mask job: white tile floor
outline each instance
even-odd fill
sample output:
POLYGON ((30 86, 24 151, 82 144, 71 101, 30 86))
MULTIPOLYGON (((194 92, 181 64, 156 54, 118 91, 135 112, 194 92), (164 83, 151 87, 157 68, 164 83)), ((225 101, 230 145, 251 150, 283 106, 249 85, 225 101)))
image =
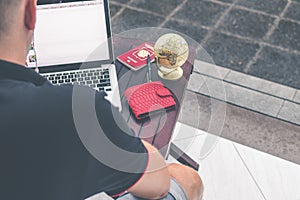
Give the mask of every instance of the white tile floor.
POLYGON ((238 144, 234 144, 245 164, 260 188, 263 192, 264 196, 268 199, 277 199, 300 200, 300 166, 298 165, 267 154, 238 144))
MULTIPOLYGON (((205 132, 177 122, 174 134, 173 142, 184 150, 186 153, 199 162, 200 166, 199 173, 203 180, 205 186, 204 199, 207 200, 294 200, 300 200, 300 165, 295 164, 284 160, 233 142, 225 139, 213 136, 205 132), (205 156, 201 156, 201 152, 210 152, 205 156)), ((107 200, 108 198, 104 195, 99 195, 87 200, 107 200)), ((174 162, 174 159, 170 157, 167 162, 174 162)))
POLYGON ((203 180, 205 187, 204 200, 257 200, 261 199, 276 200, 300 200, 300 165, 295 164, 256 150, 230 141, 222 138, 217 138, 216 144, 211 146, 210 153, 205 157, 199 157, 203 147, 208 148, 205 144, 206 138, 211 135, 203 131, 194 129, 188 126, 178 123, 175 132, 176 135, 173 141, 180 147, 184 149, 186 153, 199 162, 200 166, 199 173, 203 180), (189 131, 197 133, 188 138, 182 136, 188 134, 189 131))

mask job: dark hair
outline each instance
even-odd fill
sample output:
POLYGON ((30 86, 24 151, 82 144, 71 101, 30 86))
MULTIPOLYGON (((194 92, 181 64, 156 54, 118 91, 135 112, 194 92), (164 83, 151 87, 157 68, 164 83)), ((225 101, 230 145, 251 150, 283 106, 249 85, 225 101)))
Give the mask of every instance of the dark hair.
POLYGON ((15 12, 13 8, 14 8, 23 0, 0 0, 0 32, 5 32, 8 28, 9 30, 9 25, 12 19, 13 19, 14 13, 15 12))

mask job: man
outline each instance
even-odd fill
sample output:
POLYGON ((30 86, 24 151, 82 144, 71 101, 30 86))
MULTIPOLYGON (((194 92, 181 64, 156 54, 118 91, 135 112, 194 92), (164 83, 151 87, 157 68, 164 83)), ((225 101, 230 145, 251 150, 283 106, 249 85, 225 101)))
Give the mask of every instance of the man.
MULTIPOLYGON (((96 111, 98 122, 102 128, 106 137, 114 144, 128 153, 128 157, 122 158, 113 154, 112 160, 119 159, 119 165, 127 168, 131 167, 131 172, 117 170, 94 158, 83 145, 77 133, 72 114, 72 86, 54 86, 34 71, 24 67, 25 60, 31 42, 36 20, 36 0, 0 0, 0 137, 0 156, 1 160, 0 169, 0 195, 1 199, 71 200, 84 199, 96 193, 105 192, 120 199, 136 199, 140 198, 149 199, 187 199, 192 200, 201 199, 203 190, 201 179, 195 171, 182 165, 172 164, 167 166, 162 157, 153 146, 125 133, 130 131, 120 114, 111 114, 117 110, 111 107, 110 103, 104 99, 105 93, 96 93, 96 111), (139 154, 136 158, 132 158, 131 153, 139 154), (118 125, 113 119, 118 119, 118 125)), ((89 129, 91 133, 95 131, 97 125, 87 119, 89 129)), ((94 94, 93 90, 86 87, 79 88, 87 94, 94 94)), ((110 157, 110 149, 103 153, 105 157, 110 157)), ((80 100, 84 101, 84 96, 80 100)))

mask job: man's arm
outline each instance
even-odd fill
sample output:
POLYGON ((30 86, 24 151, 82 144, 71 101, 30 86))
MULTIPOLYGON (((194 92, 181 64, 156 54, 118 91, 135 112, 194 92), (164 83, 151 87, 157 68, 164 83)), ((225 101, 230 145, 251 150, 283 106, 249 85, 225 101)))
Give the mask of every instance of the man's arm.
POLYGON ((186 195, 188 200, 200 200, 202 199, 204 187, 201 179, 197 172, 191 168, 183 165, 177 164, 169 164, 167 167, 163 158, 155 147, 143 141, 144 144, 150 155, 149 163, 144 176, 130 189, 127 191, 137 196, 142 198, 151 199, 160 199, 168 194, 170 186, 170 176, 177 181, 184 191, 186 195))
POLYGON ((147 168, 144 175, 141 178, 135 185, 127 191, 138 197, 144 198, 147 199, 159 199, 167 195, 168 192, 170 187, 170 175, 163 157, 161 155, 158 150, 148 143, 144 141, 143 142, 149 154, 149 159, 147 168))

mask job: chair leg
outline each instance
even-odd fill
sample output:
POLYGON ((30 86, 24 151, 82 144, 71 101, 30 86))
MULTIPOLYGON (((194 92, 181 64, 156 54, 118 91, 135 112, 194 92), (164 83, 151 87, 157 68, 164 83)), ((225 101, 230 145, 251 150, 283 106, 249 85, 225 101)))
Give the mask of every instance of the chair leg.
POLYGON ((199 167, 199 164, 186 154, 177 146, 173 143, 171 143, 170 150, 169 154, 182 164, 186 165, 198 171, 199 167))

